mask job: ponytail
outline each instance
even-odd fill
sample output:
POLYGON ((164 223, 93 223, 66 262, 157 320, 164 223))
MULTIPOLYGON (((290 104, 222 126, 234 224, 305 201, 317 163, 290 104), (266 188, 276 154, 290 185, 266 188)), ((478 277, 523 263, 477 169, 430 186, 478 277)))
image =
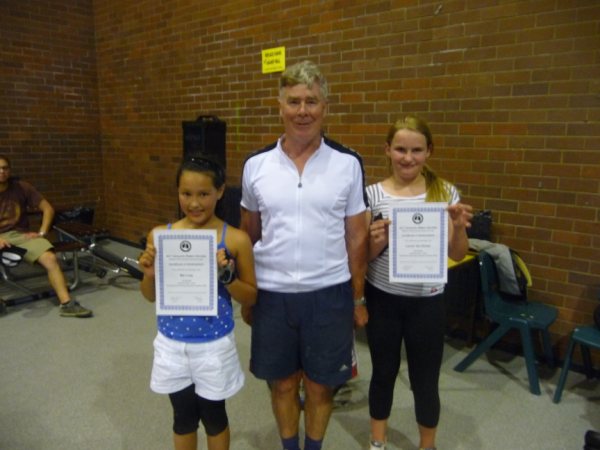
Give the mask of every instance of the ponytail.
POLYGON ((440 178, 429 166, 425 165, 422 172, 426 182, 426 202, 443 202, 448 203, 451 199, 450 193, 448 189, 447 184, 444 179, 440 178))

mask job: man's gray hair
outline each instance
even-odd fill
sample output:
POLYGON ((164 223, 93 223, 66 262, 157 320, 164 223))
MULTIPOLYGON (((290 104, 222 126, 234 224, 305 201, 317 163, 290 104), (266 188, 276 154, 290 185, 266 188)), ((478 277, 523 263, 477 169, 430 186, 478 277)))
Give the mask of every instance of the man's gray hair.
POLYGON ((288 67, 282 74, 280 80, 280 98, 283 98, 283 89, 287 87, 292 87, 299 84, 304 84, 310 88, 311 88, 314 83, 319 83, 321 93, 324 99, 327 100, 328 94, 328 85, 326 79, 319 69, 318 66, 311 61, 305 60, 288 67))

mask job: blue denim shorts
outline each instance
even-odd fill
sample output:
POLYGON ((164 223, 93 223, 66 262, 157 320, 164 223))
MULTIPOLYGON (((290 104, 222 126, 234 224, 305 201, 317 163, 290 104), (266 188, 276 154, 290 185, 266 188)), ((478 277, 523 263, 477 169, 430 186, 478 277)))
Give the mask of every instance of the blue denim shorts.
POLYGON ((253 309, 252 337, 250 370, 257 378, 271 381, 286 378, 301 370, 313 381, 322 385, 337 386, 346 382, 352 375, 353 324, 354 307, 350 282, 339 284, 315 291, 298 293, 282 293, 259 290, 257 303, 253 309))

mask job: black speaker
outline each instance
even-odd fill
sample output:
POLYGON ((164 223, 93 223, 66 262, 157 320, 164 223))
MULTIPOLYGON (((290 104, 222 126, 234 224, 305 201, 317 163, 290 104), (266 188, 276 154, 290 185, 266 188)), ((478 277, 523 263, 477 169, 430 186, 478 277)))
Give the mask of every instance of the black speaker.
POLYGON ((195 156, 203 156, 209 158, 222 165, 223 169, 226 169, 226 123, 215 116, 200 116, 194 121, 182 121, 183 133, 183 155, 184 159, 195 156))
POLYGON ((237 186, 226 186, 224 194, 217 206, 217 215, 223 220, 234 227, 239 228, 241 219, 240 202, 241 204, 241 187, 237 186))
MULTIPOLYGON (((196 156, 206 157, 218 163, 226 170, 226 123, 215 116, 200 116, 194 121, 182 121, 183 135, 183 156, 184 160, 191 157, 196 156)), ((240 219, 240 211, 241 187, 227 186, 223 197, 217 206, 216 214, 232 226, 239 227, 240 219)))

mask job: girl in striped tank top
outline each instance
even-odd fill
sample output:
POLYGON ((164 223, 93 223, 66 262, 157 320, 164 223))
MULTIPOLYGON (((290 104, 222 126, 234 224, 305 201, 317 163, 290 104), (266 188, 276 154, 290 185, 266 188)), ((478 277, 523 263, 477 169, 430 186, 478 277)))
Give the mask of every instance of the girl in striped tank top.
POLYGON ((426 164, 433 151, 432 135, 426 122, 414 116, 406 116, 391 127, 386 138, 385 153, 391 168, 391 175, 382 181, 367 187, 370 209, 370 223, 369 263, 365 293, 369 318, 366 328, 373 369, 369 392, 369 410, 371 418, 371 450, 385 449, 387 423, 391 411, 395 381, 400 367, 401 347, 405 343, 409 375, 420 438, 419 447, 425 449, 435 449, 435 436, 440 414, 440 400, 438 390, 438 380, 442 360, 445 326, 445 317, 442 293, 445 285, 433 283, 392 283, 389 279, 388 237, 390 221, 387 216, 390 201, 425 202, 447 202, 449 206, 448 254, 452 259, 461 260, 469 249, 466 229, 470 224, 472 207, 460 203, 459 193, 453 185, 437 176, 426 164))

